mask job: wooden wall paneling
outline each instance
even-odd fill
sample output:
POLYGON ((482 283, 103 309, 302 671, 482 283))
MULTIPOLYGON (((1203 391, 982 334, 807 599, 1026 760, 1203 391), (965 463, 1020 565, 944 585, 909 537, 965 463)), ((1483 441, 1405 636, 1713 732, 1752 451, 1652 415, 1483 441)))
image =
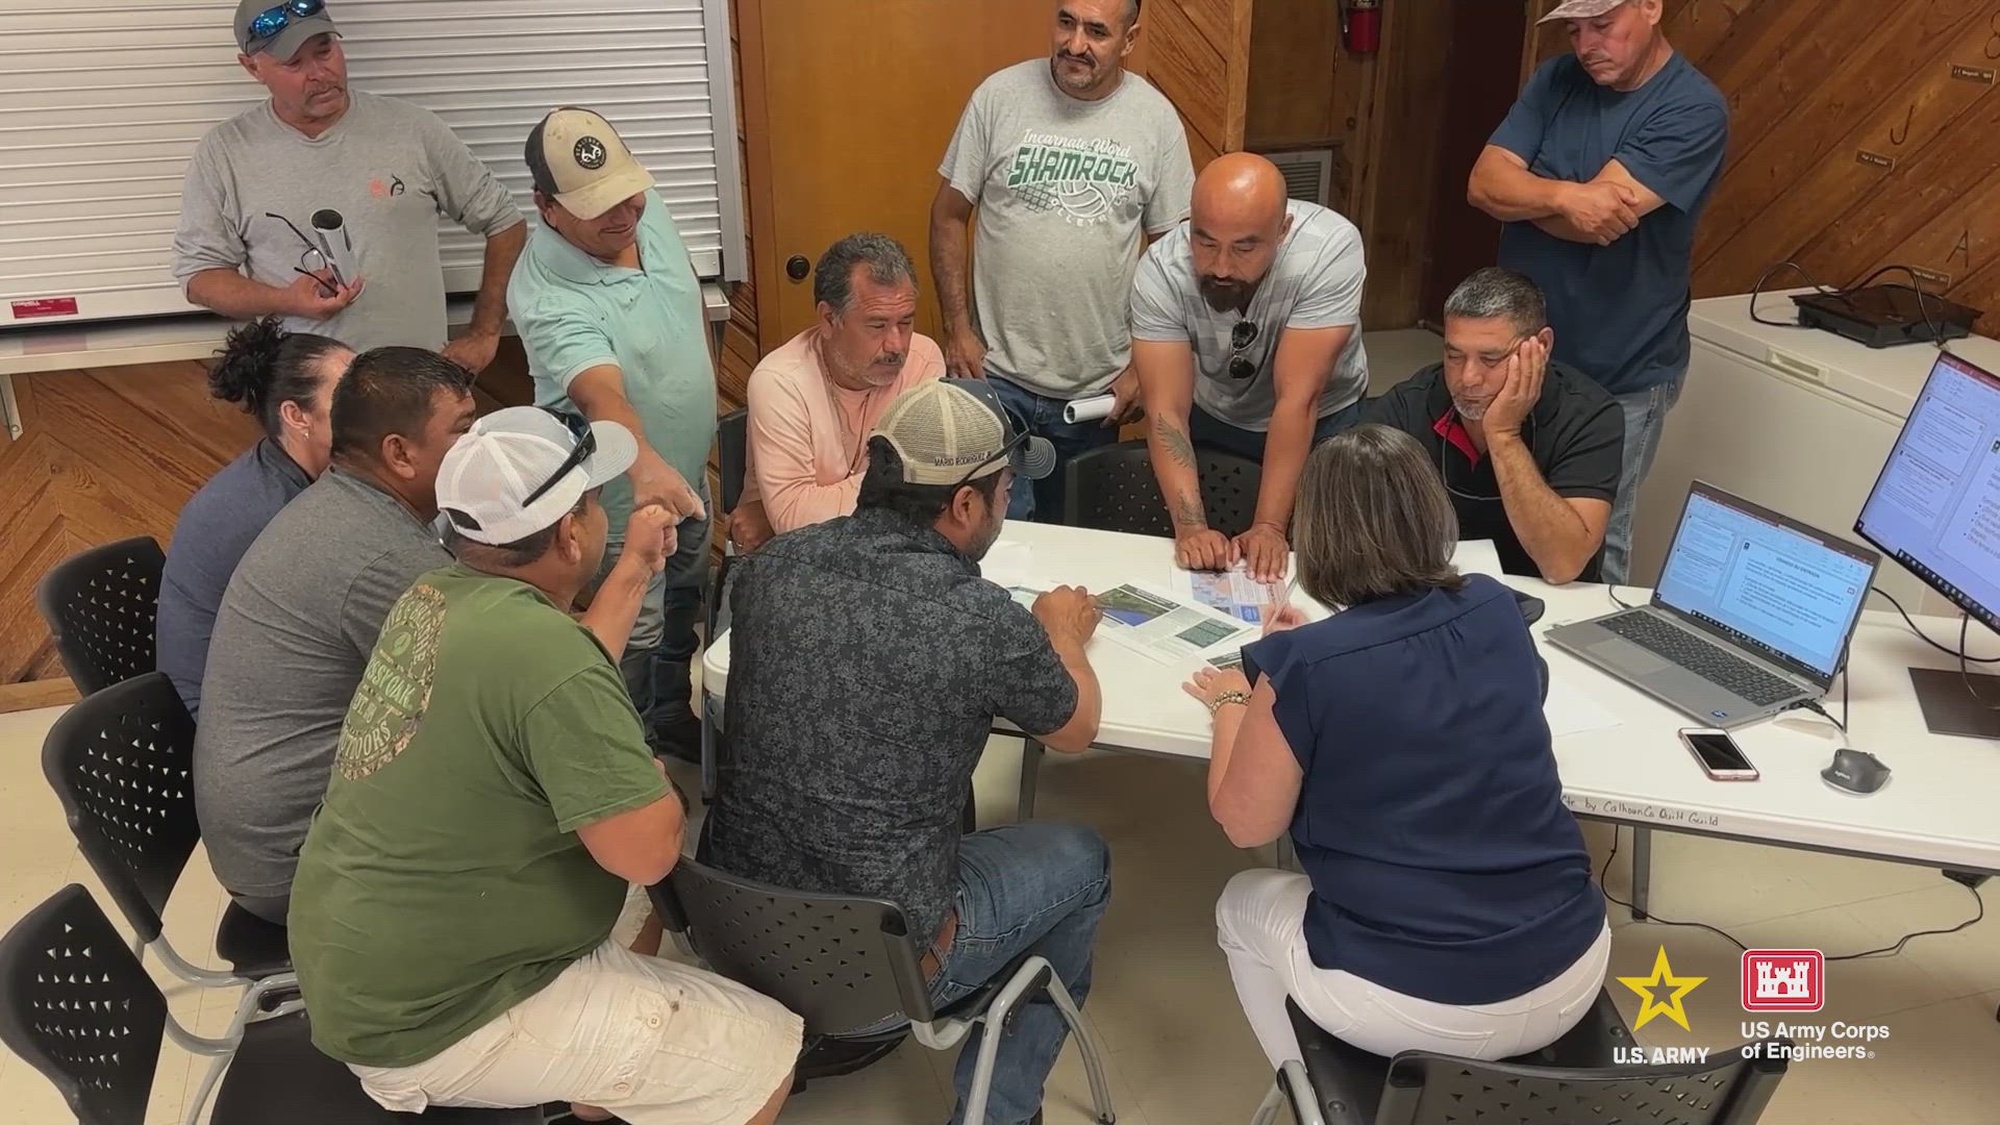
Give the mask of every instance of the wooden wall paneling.
POLYGON ((1248 95, 1253 17, 1251 0, 1156 0, 1145 8, 1143 40, 1145 44, 1144 75, 1176 105, 1189 132, 1190 149, 1197 171, 1218 154, 1243 149, 1248 95))
POLYGON ((1347 213, 1366 239, 1368 278, 1363 297, 1362 322, 1370 329, 1404 328, 1416 324, 1430 255, 1428 235, 1438 195, 1439 140, 1452 44, 1450 9, 1442 4, 1394 3, 1386 5, 1379 56, 1372 76, 1375 88, 1365 146, 1357 150, 1359 170, 1354 210, 1347 213))
POLYGON ((1320 0, 1254 0, 1244 136, 1245 147, 1254 150, 1324 146, 1335 142, 1342 130, 1340 107, 1336 97, 1335 75, 1348 64, 1343 58, 1339 5, 1320 0))

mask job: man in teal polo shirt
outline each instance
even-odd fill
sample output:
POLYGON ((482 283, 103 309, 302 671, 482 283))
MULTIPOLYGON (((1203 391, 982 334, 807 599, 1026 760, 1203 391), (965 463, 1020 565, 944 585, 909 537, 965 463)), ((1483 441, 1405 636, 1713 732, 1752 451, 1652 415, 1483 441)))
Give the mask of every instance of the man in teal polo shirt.
MULTIPOLYGON (((695 626, 708 563, 709 526, 705 471, 716 429, 715 375, 698 275, 653 181, 604 118, 586 109, 562 108, 548 114, 531 132, 525 150, 542 225, 533 231, 510 280, 507 305, 526 349, 538 403, 621 424, 642 438, 638 457, 624 478, 607 485, 602 499, 615 535, 636 505, 660 504, 678 516, 678 549, 647 593, 620 667, 656 752, 699 761, 699 721, 691 707, 690 662, 697 648, 695 626)), ((623 546, 614 539, 605 559, 608 568, 623 546)))

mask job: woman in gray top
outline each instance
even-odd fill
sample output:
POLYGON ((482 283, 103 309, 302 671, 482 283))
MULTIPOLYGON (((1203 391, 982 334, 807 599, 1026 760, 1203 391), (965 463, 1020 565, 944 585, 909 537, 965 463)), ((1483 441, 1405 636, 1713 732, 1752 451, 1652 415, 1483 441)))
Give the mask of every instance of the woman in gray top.
POLYGON ((266 436, 214 475, 183 507, 166 558, 156 622, 157 664, 171 679, 190 714, 199 717, 203 672, 217 610, 235 566, 272 517, 327 468, 331 445, 329 410, 333 389, 355 354, 343 345, 325 336, 284 331, 274 316, 234 328, 209 375, 211 394, 258 418, 266 436))

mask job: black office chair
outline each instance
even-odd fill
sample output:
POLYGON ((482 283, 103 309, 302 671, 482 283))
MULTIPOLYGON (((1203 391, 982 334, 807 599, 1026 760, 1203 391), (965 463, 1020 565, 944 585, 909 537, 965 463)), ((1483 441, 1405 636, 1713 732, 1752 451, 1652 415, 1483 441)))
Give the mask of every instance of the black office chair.
POLYGON ((210 1125, 387 1125, 398 1122, 450 1125, 541 1125, 540 1108, 517 1110, 431 1110, 421 1115, 390 1113, 368 1098, 350 1069, 313 1048, 306 1016, 300 1012, 251 1024, 238 1042, 194 1036, 170 1016, 165 997, 83 886, 71 884, 28 913, 0 941, 0 1041, 54 1084, 81 1125, 144 1125, 163 1034, 191 1053, 234 1059, 216 1099, 210 1125))
POLYGON ((155 539, 141 536, 88 549, 58 562, 43 575, 36 587, 36 605, 53 637, 62 665, 81 695, 86 696, 114 684, 156 669, 155 620, 165 555, 155 539))
MULTIPOLYGON (((650 888, 665 927, 682 936, 713 971, 772 998, 804 1019, 808 1057, 823 1040, 848 1043, 898 1039, 908 1033, 929 1049, 945 1051, 960 1043, 976 1025, 1005 1028, 1021 1007, 1046 994, 1068 1024, 1081 1050, 1099 1123, 1116 1125, 1096 1035, 1045 958, 1025 956, 987 987, 939 1012, 930 1002, 919 949, 901 909, 885 901, 849 896, 804 894, 731 876, 684 857, 665 881, 650 888), (842 1032, 899 1016, 910 1023, 882 1036, 850 1036, 842 1032)), ((970 1125, 983 1125, 1000 1036, 983 1034, 964 1119, 970 1125)))
POLYGON ((1668 1125, 1749 1125, 1760 1117, 1788 1066, 1785 1060, 1735 1049, 1713 1051, 1705 1063, 1664 1066, 1614 1065, 1615 1049, 1635 1043, 1608 993, 1600 992, 1597 1002, 1576 1027, 1543 1051, 1498 1062, 1482 1062, 1421 1051, 1403 1052, 1392 1060, 1360 1050, 1322 1030, 1290 1000, 1286 1007, 1305 1059, 1286 1063, 1252 1125, 1272 1125, 1280 1106, 1288 1100, 1297 1125, 1416 1125, 1437 1122, 1478 1122, 1482 1125, 1610 1125, 1642 1121, 1668 1125))
MULTIPOLYGON (((1144 440, 1135 440, 1100 447, 1077 456, 1067 466, 1065 522, 1071 526, 1172 538, 1174 529, 1157 483, 1144 440)), ((1254 521, 1261 476, 1260 464, 1227 452, 1203 448, 1196 453, 1205 510, 1210 526, 1232 537, 1247 531, 1254 521)))
MULTIPOLYGON (((233 1040, 274 1001, 278 1013, 295 1009, 296 978, 291 972, 286 932, 231 903, 225 909, 214 940, 217 952, 234 967, 227 973, 195 966, 178 953, 163 933, 162 913, 200 838, 191 779, 195 726, 166 675, 156 671, 98 690, 70 708, 51 728, 43 749, 43 769, 83 854, 137 936, 135 955, 151 950, 175 976, 201 987, 245 990, 224 1039, 233 1040)), ((212 1067, 203 1092, 219 1077, 226 1055, 212 1067)))

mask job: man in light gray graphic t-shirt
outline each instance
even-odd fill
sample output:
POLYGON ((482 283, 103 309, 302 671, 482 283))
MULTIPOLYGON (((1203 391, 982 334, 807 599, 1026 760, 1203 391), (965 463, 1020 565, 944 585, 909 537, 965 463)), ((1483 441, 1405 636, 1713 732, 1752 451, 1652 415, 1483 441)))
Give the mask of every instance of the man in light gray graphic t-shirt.
POLYGON ((266 101, 209 131, 189 162, 171 269, 191 302, 237 320, 279 314, 288 329, 331 336, 357 351, 398 344, 436 350, 476 373, 492 362, 505 318, 505 285, 526 238, 525 221, 509 192, 436 115, 408 103, 349 91, 340 37, 325 9, 303 18, 267 0, 241 0, 234 20, 240 63, 270 91, 266 101), (439 254, 439 216, 445 216, 486 239, 484 274, 468 330, 447 344, 445 285, 439 254), (351 276, 338 276, 314 246, 314 215, 336 211, 352 245, 351 276))
MULTIPOLYGON (((959 377, 991 377, 1005 404, 1036 434, 1051 440, 1062 461, 1115 439, 1117 425, 1137 412, 1137 380, 1131 373, 1127 302, 1143 241, 1164 234, 1186 215, 1193 176, 1185 130, 1172 104, 1156 88, 1122 68, 1139 30, 1131 0, 1064 0, 1053 8, 1052 55, 1017 64, 990 76, 971 96, 940 168, 942 182, 932 210, 931 264, 943 311, 948 372, 959 377), (1062 410, 1070 401, 1108 393, 1118 396, 1113 413, 1102 419, 1065 424, 1062 410), (967 230, 976 207, 977 219, 967 286, 967 230)), ((1012 492, 1009 517, 1058 520, 1063 472, 1012 492)))
POLYGON ((1276 579, 1284 569, 1295 486, 1311 446, 1358 421, 1369 375, 1358 322, 1365 271, 1361 237, 1354 225, 1337 213, 1309 202, 1288 200, 1280 171, 1262 156, 1235 152, 1206 165, 1194 191, 1191 219, 1147 250, 1130 299, 1133 358, 1147 404, 1152 463, 1175 527, 1177 560, 1184 567, 1221 570, 1240 559, 1260 578, 1276 579), (1209 445, 1262 463, 1254 526, 1231 537, 1209 526, 1198 481, 1195 445, 1209 445))

